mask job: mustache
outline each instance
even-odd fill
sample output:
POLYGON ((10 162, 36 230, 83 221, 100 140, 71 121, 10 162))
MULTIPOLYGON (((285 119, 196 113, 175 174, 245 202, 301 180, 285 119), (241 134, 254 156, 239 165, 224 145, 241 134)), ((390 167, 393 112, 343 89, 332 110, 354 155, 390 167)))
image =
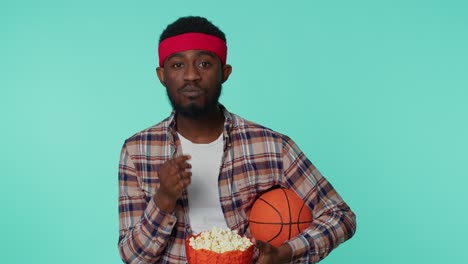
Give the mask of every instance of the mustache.
POLYGON ((182 86, 177 89, 178 92, 186 92, 199 91, 204 89, 200 86, 196 84, 186 84, 182 86))

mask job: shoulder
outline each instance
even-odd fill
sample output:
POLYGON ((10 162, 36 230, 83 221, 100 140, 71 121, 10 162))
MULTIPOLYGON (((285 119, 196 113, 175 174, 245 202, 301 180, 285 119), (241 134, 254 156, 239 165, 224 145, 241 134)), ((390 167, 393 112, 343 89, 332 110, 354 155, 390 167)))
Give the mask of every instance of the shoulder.
POLYGON ((158 141, 165 141, 167 138, 170 120, 169 121, 169 117, 160 122, 147 128, 140 131, 134 134, 125 140, 125 144, 129 145, 130 144, 136 144, 144 142, 153 141, 157 142, 158 141))
POLYGON ((235 114, 231 113, 232 123, 232 131, 234 134, 239 133, 245 135, 249 137, 257 137, 268 138, 277 141, 281 142, 284 144, 288 142, 292 141, 290 137, 284 134, 265 126, 255 122, 246 119, 235 114))

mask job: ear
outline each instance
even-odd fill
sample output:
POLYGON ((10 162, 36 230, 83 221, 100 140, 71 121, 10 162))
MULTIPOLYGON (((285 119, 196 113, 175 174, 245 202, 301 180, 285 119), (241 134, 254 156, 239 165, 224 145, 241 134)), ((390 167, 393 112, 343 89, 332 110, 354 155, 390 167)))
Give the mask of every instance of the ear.
POLYGON ((156 69, 156 73, 162 85, 165 86, 164 72, 164 68, 162 67, 157 67, 156 69))
POLYGON ((232 69, 231 65, 227 64, 223 66, 222 67, 222 83, 224 83, 229 77, 232 71, 232 69))

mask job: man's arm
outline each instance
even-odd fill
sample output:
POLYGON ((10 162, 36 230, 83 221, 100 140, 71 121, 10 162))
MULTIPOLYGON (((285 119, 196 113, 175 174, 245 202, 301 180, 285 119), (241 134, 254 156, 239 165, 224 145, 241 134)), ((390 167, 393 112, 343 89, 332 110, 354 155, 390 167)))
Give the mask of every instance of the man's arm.
POLYGON ((158 261, 163 253, 172 231, 176 223, 176 217, 172 214, 162 211, 156 204, 153 197, 147 202, 145 194, 140 187, 135 166, 125 146, 122 149, 119 167, 119 212, 120 234, 118 246, 122 260, 126 263, 154 263, 158 261))
POLYGON ((320 173, 295 144, 291 139, 286 138, 284 142, 283 162, 284 168, 284 184, 292 189, 312 208, 313 224, 296 237, 290 240, 288 244, 292 249, 293 259, 308 255, 315 263, 324 258, 336 247, 354 235, 356 227, 356 219, 354 214, 332 186, 320 173))

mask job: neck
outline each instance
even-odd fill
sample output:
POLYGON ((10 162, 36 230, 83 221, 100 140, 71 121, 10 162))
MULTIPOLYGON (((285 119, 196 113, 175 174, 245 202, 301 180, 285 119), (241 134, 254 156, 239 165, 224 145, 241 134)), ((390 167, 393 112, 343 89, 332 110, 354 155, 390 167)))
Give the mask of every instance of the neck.
POLYGON ((182 136, 194 143, 206 144, 212 142, 217 139, 222 132, 224 128, 224 116, 219 106, 212 110, 201 116, 194 117, 180 114, 176 114, 176 118, 177 130, 182 136))

